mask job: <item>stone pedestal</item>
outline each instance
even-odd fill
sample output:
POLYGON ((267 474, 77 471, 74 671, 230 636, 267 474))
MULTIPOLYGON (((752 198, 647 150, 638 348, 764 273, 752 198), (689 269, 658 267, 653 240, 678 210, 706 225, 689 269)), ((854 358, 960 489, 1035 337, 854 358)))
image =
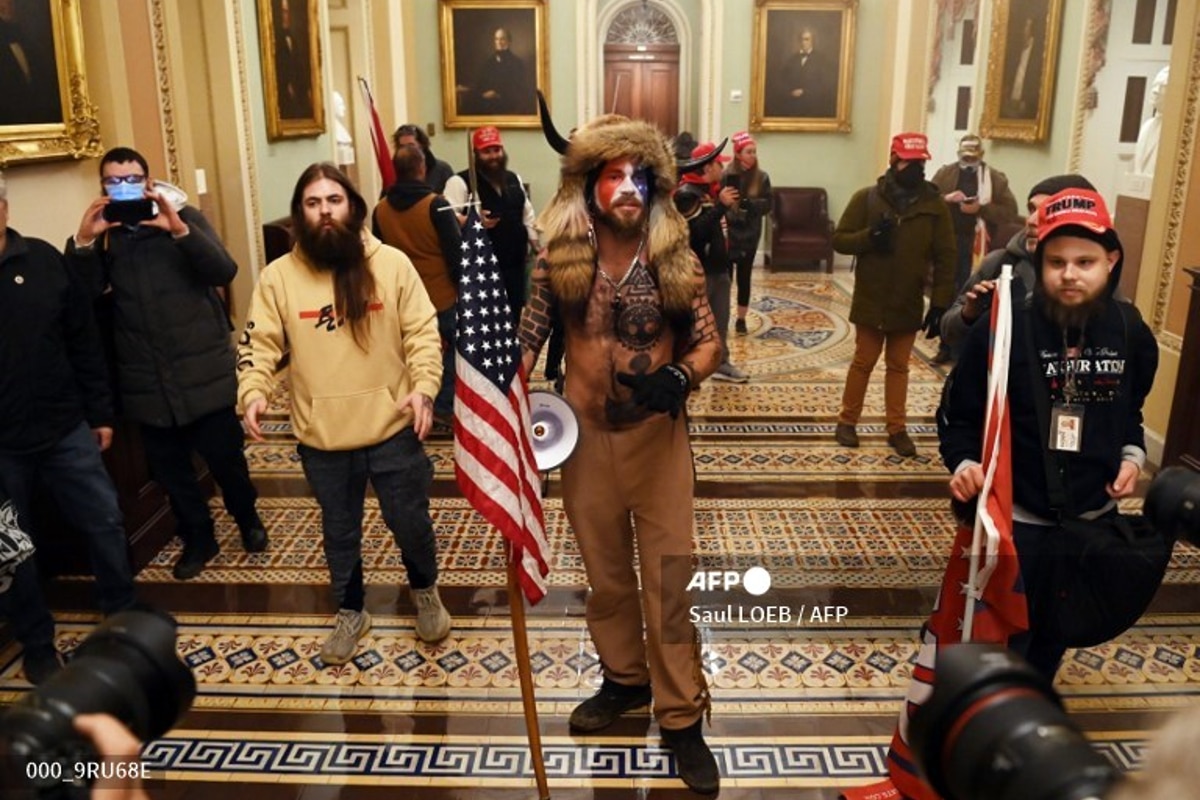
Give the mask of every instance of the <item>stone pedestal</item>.
POLYGON ((1132 301, 1135 297, 1142 261, 1150 199, 1151 177, 1146 175, 1124 174, 1118 178, 1118 193, 1114 210, 1114 223, 1124 249, 1124 263, 1118 289, 1122 297, 1132 301))

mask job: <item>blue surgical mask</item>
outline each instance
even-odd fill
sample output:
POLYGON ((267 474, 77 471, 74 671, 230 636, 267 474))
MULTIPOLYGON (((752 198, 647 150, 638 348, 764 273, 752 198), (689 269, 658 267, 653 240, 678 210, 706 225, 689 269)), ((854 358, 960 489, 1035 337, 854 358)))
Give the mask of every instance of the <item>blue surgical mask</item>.
POLYGON ((145 182, 141 181, 136 183, 129 183, 123 182, 113 185, 107 185, 104 187, 107 194, 113 201, 125 201, 140 200, 145 197, 145 182))

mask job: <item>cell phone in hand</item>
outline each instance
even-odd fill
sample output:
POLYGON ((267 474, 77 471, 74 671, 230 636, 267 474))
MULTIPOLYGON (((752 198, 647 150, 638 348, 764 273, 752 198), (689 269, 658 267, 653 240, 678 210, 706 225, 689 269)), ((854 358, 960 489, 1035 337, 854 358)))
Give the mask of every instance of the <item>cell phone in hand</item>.
POLYGON ((124 201, 112 201, 104 206, 102 214, 104 220, 127 225, 136 225, 141 222, 155 218, 158 213, 157 203, 149 198, 124 201))

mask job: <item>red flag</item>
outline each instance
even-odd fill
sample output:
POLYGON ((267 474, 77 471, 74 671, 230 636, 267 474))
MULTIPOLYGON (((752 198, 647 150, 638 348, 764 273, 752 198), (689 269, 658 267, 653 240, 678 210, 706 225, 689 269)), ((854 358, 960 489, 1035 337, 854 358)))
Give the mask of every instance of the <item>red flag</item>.
POLYGON ((981 461, 985 476, 973 528, 962 523, 958 526, 952 551, 932 615, 922 629, 920 653, 887 757, 889 781, 845 791, 842 796, 850 800, 909 798, 913 800, 937 800, 938 796, 920 777, 907 741, 910 718, 932 693, 937 652, 944 646, 970 641, 1007 645, 1011 637, 1028 629, 1028 613, 1012 531, 1012 473, 1010 423, 1007 388, 1012 325, 1011 296, 1011 267, 1005 264, 992 307, 987 406, 981 461))
POLYGON ((521 366, 521 353, 504 288, 489 237, 475 208, 471 208, 463 228, 462 269, 457 325, 455 405, 455 472, 459 487, 472 506, 510 541, 522 589, 532 605, 546 594, 549 550, 545 535, 540 481, 530 439, 531 429, 527 379, 521 366))
POLYGON ((360 76, 358 80, 364 101, 370 114, 370 131, 373 148, 385 189, 393 185, 396 179, 387 137, 384 133, 367 81, 360 76))

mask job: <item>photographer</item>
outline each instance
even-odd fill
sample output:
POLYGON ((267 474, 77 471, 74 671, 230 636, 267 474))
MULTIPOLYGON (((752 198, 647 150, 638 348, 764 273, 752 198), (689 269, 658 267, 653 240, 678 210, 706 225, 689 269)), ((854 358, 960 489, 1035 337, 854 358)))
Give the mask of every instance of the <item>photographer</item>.
MULTIPOLYGON (((1038 212, 1032 308, 1024 308, 1017 293, 1025 291, 1015 282, 1009 388, 1013 464, 1023 465, 1013 473, 1014 538, 1029 609, 1029 630, 1011 643, 1050 682, 1067 647, 1080 638, 1067 629, 1091 626, 1092 630, 1114 625, 1098 617, 1103 607, 1084 608, 1076 621, 1062 613, 1065 585, 1083 570, 1070 570, 1072 532, 1121 522, 1115 502, 1133 493, 1145 455, 1142 407, 1157 369, 1158 349, 1152 334, 1134 307, 1113 297, 1122 268, 1123 250, 1102 198, 1091 190, 1067 189, 1048 198, 1038 212)), ((948 381, 937 417, 942 458, 952 473, 950 489, 955 500, 964 504, 976 498, 985 478, 979 462, 987 393, 989 326, 976 325, 965 342, 963 356, 948 381)), ((1134 596, 1132 572, 1119 595, 1134 596)), ((1152 595, 1156 586, 1137 586, 1138 591, 1152 595)))

